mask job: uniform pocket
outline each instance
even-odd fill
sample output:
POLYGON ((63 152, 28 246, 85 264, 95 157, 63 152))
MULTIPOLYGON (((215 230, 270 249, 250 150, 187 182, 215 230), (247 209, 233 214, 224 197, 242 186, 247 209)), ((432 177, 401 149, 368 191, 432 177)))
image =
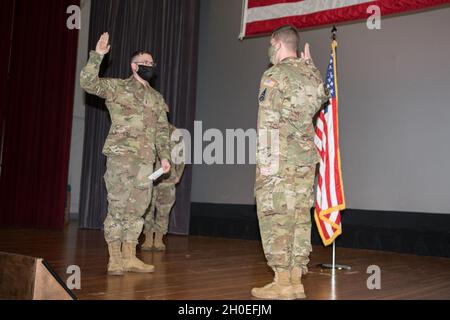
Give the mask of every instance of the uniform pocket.
POLYGON ((153 182, 149 178, 149 177, 153 172, 153 165, 152 165, 144 163, 139 165, 139 169, 138 173, 136 177, 136 182, 135 187, 143 190, 148 189, 152 186, 153 182))
POLYGON ((273 193, 273 206, 276 213, 278 213, 278 214, 287 212, 288 206, 287 207, 287 202, 286 193, 283 191, 278 191, 273 193))

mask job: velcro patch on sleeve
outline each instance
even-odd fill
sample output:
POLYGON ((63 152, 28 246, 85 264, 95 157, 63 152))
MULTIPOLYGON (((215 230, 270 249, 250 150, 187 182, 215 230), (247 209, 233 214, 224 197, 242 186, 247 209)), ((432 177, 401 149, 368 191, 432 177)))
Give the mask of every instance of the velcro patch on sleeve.
POLYGON ((264 89, 259 98, 260 103, 261 102, 264 102, 266 97, 267 91, 267 89, 264 89))
POLYGON ((278 83, 274 80, 270 79, 267 79, 263 81, 263 86, 267 87, 272 88, 276 87, 278 83))

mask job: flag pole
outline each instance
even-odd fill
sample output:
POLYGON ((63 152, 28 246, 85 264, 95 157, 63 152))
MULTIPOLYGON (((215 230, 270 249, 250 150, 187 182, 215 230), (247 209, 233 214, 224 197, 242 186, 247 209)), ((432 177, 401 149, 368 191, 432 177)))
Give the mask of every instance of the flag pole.
POLYGON ((350 270, 352 269, 351 266, 338 264, 336 262, 336 247, 335 242, 333 242, 332 253, 332 263, 330 264, 320 264, 319 267, 323 269, 331 269, 334 276, 336 270, 350 270))
POLYGON ((336 266, 336 251, 335 240, 333 243, 333 247, 332 262, 332 267, 333 272, 335 272, 336 266))
POLYGON ((239 36, 239 40, 242 41, 243 41, 246 35, 247 18, 248 4, 248 0, 243 0, 242 9, 241 28, 241 30, 239 36))
POLYGON ((336 41, 337 37, 337 31, 338 31, 336 27, 337 26, 333 26, 331 33, 332 33, 332 40, 335 41, 336 41))
MULTIPOLYGON (((320 264, 319 266, 323 269, 330 269, 332 270, 332 274, 334 277, 336 270, 352 270, 351 266, 345 265, 336 264, 336 245, 335 241, 333 241, 332 254, 332 263, 330 264, 320 264)), ((331 40, 332 38, 332 42, 337 40, 337 29, 334 25, 331 31, 332 35, 331 40)))

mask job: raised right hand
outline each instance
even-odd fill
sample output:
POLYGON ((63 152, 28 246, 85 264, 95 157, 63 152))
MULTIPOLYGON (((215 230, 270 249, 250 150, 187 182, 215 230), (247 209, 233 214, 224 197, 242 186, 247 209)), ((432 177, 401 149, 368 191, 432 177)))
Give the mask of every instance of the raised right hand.
POLYGON ((110 51, 109 39, 109 35, 107 32, 102 34, 98 42, 96 47, 96 51, 98 54, 105 55, 110 51))

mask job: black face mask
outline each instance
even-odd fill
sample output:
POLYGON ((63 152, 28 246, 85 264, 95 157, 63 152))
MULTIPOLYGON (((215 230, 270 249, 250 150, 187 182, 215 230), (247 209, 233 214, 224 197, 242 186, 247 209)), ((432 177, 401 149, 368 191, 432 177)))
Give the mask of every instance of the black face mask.
POLYGON ((138 65, 139 70, 138 68, 137 74, 144 80, 150 83, 150 82, 154 75, 155 71, 154 67, 142 65, 138 65))

